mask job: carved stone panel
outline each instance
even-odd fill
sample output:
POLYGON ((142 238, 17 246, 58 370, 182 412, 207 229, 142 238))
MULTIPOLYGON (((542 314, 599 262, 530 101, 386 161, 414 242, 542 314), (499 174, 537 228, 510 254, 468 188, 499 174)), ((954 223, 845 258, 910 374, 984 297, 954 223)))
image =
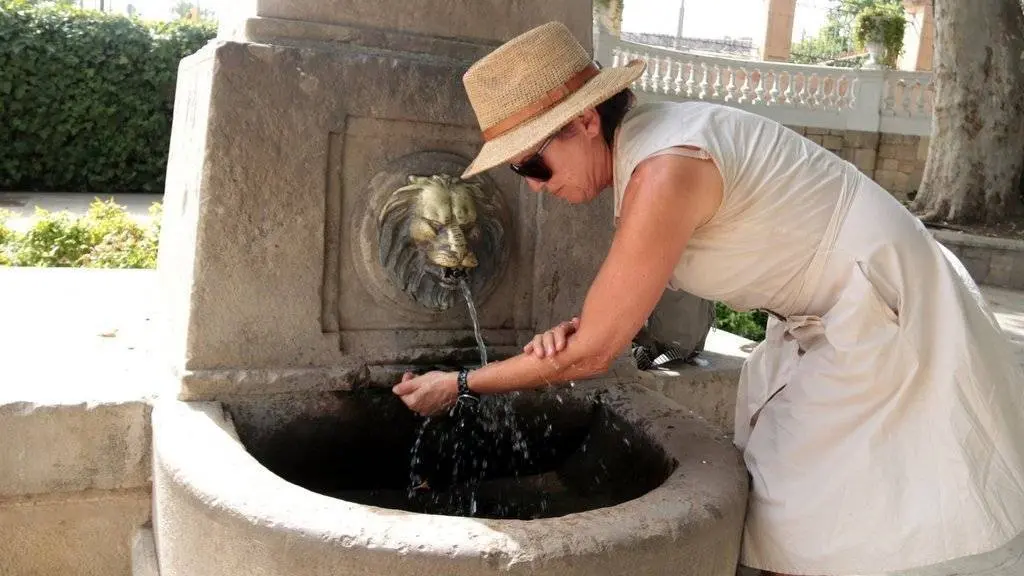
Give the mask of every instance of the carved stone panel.
POLYGON ((362 197, 365 201, 353 211, 349 225, 358 233, 351 254, 360 278, 380 305, 397 308, 414 317, 447 312, 462 301, 460 280, 465 279, 477 304, 487 301, 508 263, 511 222, 507 207, 493 183, 483 175, 464 182, 458 177, 469 163, 463 157, 443 152, 420 152, 404 156, 390 163, 370 180, 362 197))

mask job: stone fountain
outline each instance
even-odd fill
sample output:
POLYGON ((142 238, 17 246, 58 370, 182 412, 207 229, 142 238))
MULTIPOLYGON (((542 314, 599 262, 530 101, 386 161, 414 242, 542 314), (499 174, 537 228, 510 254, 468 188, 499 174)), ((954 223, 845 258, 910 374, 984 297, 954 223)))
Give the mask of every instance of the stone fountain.
POLYGON ((253 0, 224 24, 218 39, 180 64, 158 270, 162 280, 167 370, 177 394, 153 407, 153 522, 141 535, 156 552, 147 573, 165 576, 307 576, 345 574, 657 574, 730 576, 736 571, 748 477, 735 448, 709 425, 622 374, 569 387, 485 399, 477 411, 422 421, 388 391, 403 371, 479 363, 475 334, 459 286, 464 282, 473 299, 491 359, 514 355, 536 331, 575 314, 611 236, 608 202, 574 209, 524 191, 510 170, 462 181, 458 178, 481 142, 460 78, 471 63, 508 38, 549 20, 562 20, 583 40, 590 42, 591 6, 577 1, 412 0, 390 6, 351 0, 253 0))

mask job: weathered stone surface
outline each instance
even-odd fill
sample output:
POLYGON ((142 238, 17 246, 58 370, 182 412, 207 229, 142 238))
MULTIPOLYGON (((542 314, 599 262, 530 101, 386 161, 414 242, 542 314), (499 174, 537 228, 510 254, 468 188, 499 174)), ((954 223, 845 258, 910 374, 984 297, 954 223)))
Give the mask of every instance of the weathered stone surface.
POLYGON ((457 1, 412 0, 390 9, 382 9, 378 3, 359 0, 256 0, 237 15, 332 24, 352 25, 385 30, 398 30, 415 34, 498 43, 505 41, 524 31, 552 20, 563 21, 586 47, 591 46, 592 22, 590 9, 582 10, 577 2, 531 2, 528 9, 521 4, 492 0, 457 1))
POLYGON ((906 193, 909 189, 910 179, 908 175, 902 172, 895 172, 893 176, 893 189, 889 191, 896 193, 906 193))
POLYGON ((148 523, 136 531, 133 541, 131 553, 132 567, 131 576, 160 576, 156 554, 154 535, 150 524, 148 523))
POLYGON ((984 283, 988 277, 991 263, 991 251, 987 249, 967 246, 963 248, 962 254, 960 258, 965 267, 973 278, 979 283, 984 283))
POLYGON ((926 137, 921 137, 918 143, 917 154, 916 159, 923 167, 923 163, 927 160, 930 143, 930 138, 926 137))
MULTIPOLYGON (((401 329, 452 330, 452 341, 462 341, 470 322, 462 309, 413 321, 378 300, 355 270, 352 261, 360 256, 353 230, 360 199, 373 176, 394 159, 421 150, 439 150, 470 159, 480 145, 479 132, 460 80, 469 62, 404 53, 380 53, 353 46, 287 48, 226 42, 212 44, 182 62, 168 182, 160 269, 170 323, 168 353, 179 377, 242 369, 330 371, 346 357, 341 341, 401 329)), ((536 207, 510 171, 497 170, 493 177, 515 221, 508 238, 511 259, 493 294, 478 306, 482 326, 494 330, 531 330, 531 275, 536 207)), ((394 340, 396 350, 407 346, 394 340)))
POLYGON ((1001 252, 993 253, 990 257, 990 265, 989 274, 985 281, 986 284, 1004 287, 1010 286, 1012 275, 1014 262, 1016 254, 1012 252, 1001 252))
POLYGON ((881 161, 880 165, 880 169, 888 171, 894 171, 898 170, 899 166, 899 161, 895 159, 891 158, 886 158, 881 161))
POLYGON ((894 188, 896 172, 885 170, 876 170, 873 177, 876 183, 877 183, 888 191, 892 192, 894 188))
POLYGON ((1024 288, 1024 252, 1017 252, 1014 257, 1009 284, 1005 287, 1019 290, 1024 288))
POLYGON ((513 574, 678 574, 684 576, 734 576, 749 484, 739 453, 717 430, 660 396, 635 385, 594 381, 578 384, 572 394, 601 393, 605 406, 627 426, 642 430, 678 464, 665 483, 640 497, 614 506, 565 517, 532 522, 411 514, 395 510, 381 510, 322 496, 284 481, 251 458, 217 404, 161 403, 154 408, 154 523, 161 576, 220 576, 226 573, 260 574, 264 567, 273 566, 276 576, 352 574, 513 574))
POLYGON ((18 402, 0 405, 0 438, 11 439, 0 443, 0 498, 97 489, 122 489, 148 486, 150 470, 150 454, 149 405, 142 401, 113 404, 98 404, 46 405, 18 402))
POLYGON ((830 150, 837 151, 843 147, 843 138, 839 136, 832 135, 828 135, 823 137, 823 146, 830 150))
POLYGON ((547 195, 537 195, 534 199, 538 207, 536 239, 537 251, 533 279, 535 290, 533 304, 533 325, 542 330, 580 314, 586 293, 610 247, 614 232, 614 198, 609 188, 592 202, 585 205, 571 205, 564 201, 547 195))
POLYGON ((696 365, 675 363, 668 368, 654 370, 640 373, 638 383, 667 397, 679 405, 689 409, 729 437, 733 435, 737 389, 741 369, 745 358, 752 350, 755 343, 743 338, 713 328, 708 336, 705 351, 700 354, 696 365))
POLYGON ((148 488, 125 491, 102 491, 86 493, 64 494, 32 499, 0 499, 0 574, 15 576, 129 576, 131 572, 131 549, 133 533, 150 517, 151 496, 148 488))
POLYGON ((855 150, 853 162, 860 169, 873 171, 876 167, 876 154, 874 149, 862 148, 855 150))
POLYGON ((1007 238, 998 238, 974 235, 948 230, 931 230, 934 237, 958 257, 976 282, 997 287, 1020 290, 1024 289, 1024 241, 1007 238))

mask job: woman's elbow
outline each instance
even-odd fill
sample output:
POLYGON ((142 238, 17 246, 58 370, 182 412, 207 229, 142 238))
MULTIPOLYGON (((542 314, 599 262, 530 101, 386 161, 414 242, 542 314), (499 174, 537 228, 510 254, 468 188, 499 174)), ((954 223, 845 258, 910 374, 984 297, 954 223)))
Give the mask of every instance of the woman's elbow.
POLYGON ((577 364, 580 379, 600 376, 608 372, 614 363, 618 355, 618 351, 609 346, 598 343, 593 344, 584 348, 581 360, 577 364))

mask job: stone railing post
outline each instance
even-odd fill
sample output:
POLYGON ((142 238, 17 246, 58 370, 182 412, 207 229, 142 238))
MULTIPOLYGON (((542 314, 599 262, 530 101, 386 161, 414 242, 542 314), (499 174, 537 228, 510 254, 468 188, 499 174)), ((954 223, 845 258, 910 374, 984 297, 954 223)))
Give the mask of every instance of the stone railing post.
POLYGON ((847 122, 846 129, 873 132, 879 132, 881 117, 881 108, 885 90, 885 72, 881 70, 859 70, 857 74, 857 80, 855 84, 853 105, 847 122))

